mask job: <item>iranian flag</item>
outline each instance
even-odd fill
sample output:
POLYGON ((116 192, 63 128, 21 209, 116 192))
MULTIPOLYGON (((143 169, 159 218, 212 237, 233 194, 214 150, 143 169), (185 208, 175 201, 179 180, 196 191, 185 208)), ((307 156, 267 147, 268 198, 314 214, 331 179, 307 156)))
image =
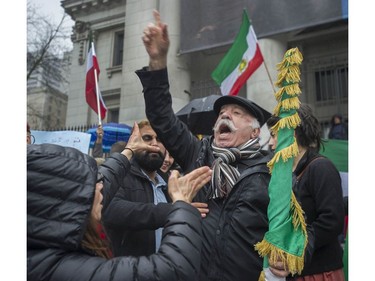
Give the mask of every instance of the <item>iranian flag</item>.
POLYGON ((101 95, 98 83, 98 79, 100 72, 99 66, 96 55, 93 42, 92 41, 87 57, 86 81, 86 100, 88 104, 98 115, 99 119, 99 124, 105 118, 107 110, 101 95), (100 106, 100 111, 99 109, 100 106))
POLYGON ((211 75, 213 79, 221 88, 222 95, 237 95, 241 87, 245 84, 247 80, 263 62, 263 57, 258 44, 257 38, 247 14, 246 10, 244 10, 240 30, 235 39, 234 43, 211 75))

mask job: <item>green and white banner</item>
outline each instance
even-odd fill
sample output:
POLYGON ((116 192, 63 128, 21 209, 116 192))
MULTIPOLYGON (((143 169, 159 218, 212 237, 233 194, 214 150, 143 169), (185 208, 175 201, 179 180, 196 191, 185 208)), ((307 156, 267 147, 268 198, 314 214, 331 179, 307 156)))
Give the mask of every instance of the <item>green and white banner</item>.
POLYGON ((348 196, 348 141, 344 140, 325 139, 324 142, 324 146, 321 147, 320 153, 330 159, 339 171, 342 179, 343 196, 348 196))

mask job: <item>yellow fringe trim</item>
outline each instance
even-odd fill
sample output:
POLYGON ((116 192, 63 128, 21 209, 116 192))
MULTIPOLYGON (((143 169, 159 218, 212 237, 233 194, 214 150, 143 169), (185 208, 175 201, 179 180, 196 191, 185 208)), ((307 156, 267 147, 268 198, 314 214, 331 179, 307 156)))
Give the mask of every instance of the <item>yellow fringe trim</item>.
MULTIPOLYGON (((292 48, 287 51, 284 56, 283 61, 277 64, 278 76, 278 81, 274 84, 280 88, 275 95, 275 97, 278 103, 274 110, 276 116, 280 115, 281 110, 287 111, 293 109, 299 109, 300 103, 298 96, 302 93, 298 83, 300 80, 300 72, 299 65, 303 62, 303 57, 298 48, 292 48), (290 97, 288 99, 282 100, 284 92, 290 97)), ((307 236, 306 223, 303 215, 304 213, 293 192, 292 191, 291 202, 292 221, 294 229, 301 228, 305 236, 304 250, 302 257, 292 255, 284 251, 273 245, 264 239, 255 245, 255 248, 259 253, 263 257, 267 256, 270 263, 276 263, 276 261, 282 261, 284 265, 288 268, 292 275, 302 272, 304 264, 304 254, 307 243, 307 236)), ((297 156, 299 152, 297 143, 295 137, 291 145, 275 153, 274 156, 267 164, 271 174, 275 163, 279 162, 280 158, 285 162, 289 159, 297 156)), ((293 115, 282 118, 270 129, 273 133, 277 133, 281 129, 287 127, 288 129, 297 127, 301 121, 297 111, 293 115)), ((262 271, 258 281, 265 281, 264 271, 262 271)))
POLYGON ((292 192, 291 201, 292 220, 294 228, 297 229, 300 225, 302 229, 302 230, 306 237, 307 237, 307 233, 306 224, 304 216, 304 212, 301 206, 298 202, 295 196, 294 192, 292 192))
POLYGON ((289 159, 298 155, 299 152, 297 142, 296 144, 296 140, 294 137, 294 143, 289 146, 275 153, 275 154, 271 160, 267 163, 267 167, 268 167, 271 174, 272 174, 273 166, 274 168, 275 163, 279 162, 280 158, 285 162, 289 159))
POLYGON ((274 95, 278 103, 279 102, 280 102, 282 98, 284 93, 285 93, 291 97, 300 95, 302 92, 298 83, 294 84, 291 84, 281 88, 277 91, 274 95))
POLYGON ((271 128, 273 132, 274 131, 278 131, 280 129, 287 127, 288 129, 293 128, 293 129, 297 127, 300 124, 301 120, 297 112, 296 111, 293 115, 282 118, 271 128))
MULTIPOLYGON (((300 257, 292 255, 284 251, 263 239, 263 240, 255 245, 255 248, 259 253, 262 257, 268 256, 269 262, 273 264, 277 261, 282 261, 284 265, 286 265, 288 269, 291 273, 293 275, 297 273, 299 274, 302 272, 304 265, 304 254, 300 257)), ((306 223, 303 215, 304 213, 293 192, 292 191, 291 198, 291 202, 292 220, 294 228, 297 229, 300 225, 305 237, 304 249, 303 253, 305 253, 305 249, 307 245, 308 238, 307 237, 306 223)), ((261 273, 259 280, 261 280, 262 275, 261 273)))
POLYGON ((296 83, 294 84, 288 85, 284 87, 287 94, 291 96, 296 95, 300 95, 302 92, 298 83, 296 83))
POLYGON ((283 69, 281 69, 278 75, 278 79, 275 84, 275 85, 279 87, 283 87, 283 83, 284 79, 287 84, 296 83, 300 82, 300 70, 299 65, 292 65, 287 68, 283 69))
POLYGON ((274 95, 277 101, 278 102, 279 102, 283 95, 285 90, 284 87, 282 88, 280 88, 274 95))
MULTIPOLYGON (((285 266, 285 270, 287 266, 287 268, 291 273, 293 275, 297 273, 299 274, 302 272, 304 265, 304 255, 300 257, 292 255, 278 248, 264 239, 255 245, 255 248, 262 257, 268 256, 269 263, 274 264, 278 261, 282 261, 285 266)), ((306 241, 305 244, 306 247, 306 241)))
POLYGON ((303 60, 303 58, 302 54, 297 47, 296 48, 292 48, 288 50, 287 51, 284 55, 283 61, 277 64, 277 70, 281 70, 282 69, 290 66, 291 65, 297 64, 301 64, 303 60))
POLYGON ((261 271, 258 281, 267 281, 265 279, 265 275, 264 271, 261 271))
POLYGON ((291 97, 293 98, 286 99, 280 102, 276 105, 274 109, 274 113, 275 115, 279 115, 281 109, 286 110, 294 109, 298 109, 300 106, 300 102, 298 98, 299 97, 291 97))

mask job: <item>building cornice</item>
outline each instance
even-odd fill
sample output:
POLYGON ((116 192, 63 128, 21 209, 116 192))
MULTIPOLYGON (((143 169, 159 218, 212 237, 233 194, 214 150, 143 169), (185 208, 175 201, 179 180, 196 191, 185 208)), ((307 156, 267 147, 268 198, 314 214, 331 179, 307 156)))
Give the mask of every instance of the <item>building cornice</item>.
POLYGON ((94 10, 99 11, 103 9, 113 8, 113 7, 126 5, 126 0, 66 0, 61 2, 61 6, 63 7, 65 11, 72 19, 72 20, 76 20, 77 16, 81 15, 83 13, 92 13, 93 11, 94 10))
POLYGON ((88 44, 90 35, 93 42, 95 43, 98 35, 101 31, 118 27, 125 27, 125 12, 126 0, 64 0, 61 4, 67 14, 71 16, 75 23, 71 37, 72 42, 78 44, 79 47, 78 64, 83 65, 85 61, 86 52, 88 48, 88 44), (111 11, 111 13, 105 13, 105 11, 111 11))

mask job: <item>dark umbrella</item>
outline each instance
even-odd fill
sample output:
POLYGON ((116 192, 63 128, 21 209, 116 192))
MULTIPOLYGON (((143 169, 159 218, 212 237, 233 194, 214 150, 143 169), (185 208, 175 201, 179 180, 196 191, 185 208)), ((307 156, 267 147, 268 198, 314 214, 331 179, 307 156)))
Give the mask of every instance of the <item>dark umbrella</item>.
MULTIPOLYGON (((127 142, 129 138, 131 133, 132 127, 129 126, 125 124, 117 123, 106 123, 104 124, 103 125, 103 130, 104 132, 102 145, 103 147, 103 152, 109 152, 112 145, 113 144, 118 141, 125 141, 127 142)), ((91 128, 86 132, 91 134, 90 146, 91 148, 93 147, 97 137, 96 134, 97 126, 91 128)))
POLYGON ((212 129, 216 121, 217 117, 213 109, 214 102, 222 95, 211 95, 206 97, 194 99, 175 114, 179 119, 185 123, 193 134, 212 135, 212 129))

